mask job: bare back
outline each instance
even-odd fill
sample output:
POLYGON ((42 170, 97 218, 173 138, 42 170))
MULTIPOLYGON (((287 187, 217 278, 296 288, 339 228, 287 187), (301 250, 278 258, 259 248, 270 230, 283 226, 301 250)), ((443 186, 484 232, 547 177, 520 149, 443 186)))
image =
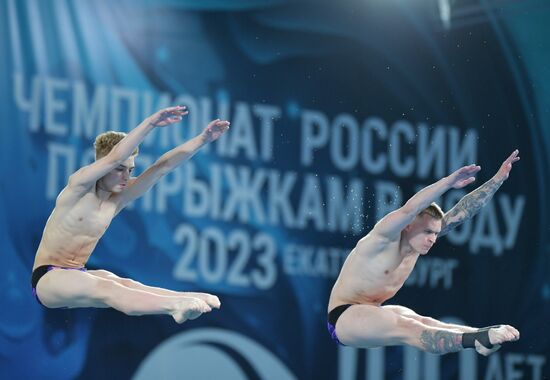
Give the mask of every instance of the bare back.
POLYGON ((341 304, 362 304, 379 305, 395 295, 402 286, 411 273, 420 254, 402 255, 401 250, 401 239, 391 241, 371 232, 359 241, 357 245, 351 252, 345 262, 338 278, 332 290, 328 307, 328 312, 341 304))
POLYGON ((55 207, 46 224, 41 241, 36 254, 33 270, 37 267, 43 265, 53 265, 74 268, 81 267, 85 265, 99 240, 103 235, 118 211, 118 194, 113 194, 105 200, 100 199, 96 193, 95 186, 83 194, 68 186, 58 196, 55 207))

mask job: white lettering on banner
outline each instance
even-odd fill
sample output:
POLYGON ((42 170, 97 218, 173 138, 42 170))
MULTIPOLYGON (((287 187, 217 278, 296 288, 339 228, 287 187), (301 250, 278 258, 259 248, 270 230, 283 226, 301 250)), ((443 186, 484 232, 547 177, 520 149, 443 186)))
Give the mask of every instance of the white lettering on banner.
POLYGON ((435 288, 440 287, 447 289, 451 289, 453 284, 453 271, 458 268, 459 262, 455 259, 443 259, 439 258, 423 257, 422 260, 418 260, 413 271, 406 281, 404 286, 411 286, 435 288))
POLYGON ((488 202, 480 211, 476 216, 476 221, 470 245, 470 249, 472 253, 478 253, 480 248, 487 248, 492 247, 494 252, 497 256, 502 254, 503 246, 499 233, 494 202, 488 202))
MULTIPOLYGON (((363 234, 367 223, 376 221, 402 204, 405 199, 400 185, 391 179, 351 178, 346 172, 339 175, 298 174, 300 167, 311 167, 318 157, 328 158, 335 168, 344 171, 361 168, 372 174, 388 173, 396 177, 440 178, 461 165, 476 162, 477 134, 473 129, 464 133, 455 126, 434 126, 402 120, 389 123, 377 117, 368 117, 361 123, 352 114, 340 113, 332 119, 319 110, 301 110, 300 164, 296 171, 282 171, 265 167, 262 163, 268 163, 277 158, 274 149, 275 121, 281 117, 281 107, 267 104, 251 104, 240 101, 231 103, 228 96, 220 96, 216 100, 184 94, 176 97, 177 103, 185 103, 190 111, 186 126, 160 129, 149 135, 141 146, 145 149, 165 150, 197 134, 214 115, 232 120, 232 133, 225 134, 214 144, 206 146, 200 153, 215 153, 222 158, 240 158, 255 162, 262 161, 259 166, 234 165, 229 162, 208 164, 208 170, 197 171, 191 161, 165 177, 133 207, 143 211, 165 213, 172 202, 183 215, 235 223, 280 226, 291 229, 363 234)), ((88 90, 84 82, 60 78, 33 76, 30 80, 20 73, 15 73, 13 94, 18 108, 30 116, 29 131, 36 134, 40 128, 56 142, 48 142, 48 167, 46 197, 52 200, 61 189, 80 161, 88 162, 93 155, 56 140, 72 137, 91 140, 106 129, 128 129, 155 109, 172 104, 173 95, 122 87, 98 85, 88 90)), ((527 199, 522 195, 512 197, 499 191, 493 203, 488 205, 475 218, 467 221, 447 235, 450 242, 456 245, 468 245, 472 254, 489 250, 496 256, 514 248, 527 199)), ((451 190, 441 198, 448 210, 465 194, 464 190, 451 190)), ((142 151, 136 163, 142 168, 154 161, 154 156, 142 151)), ((424 284, 429 278, 419 277, 424 284)))
POLYGON ((370 174, 378 174, 388 170, 398 178, 408 178, 416 171, 417 178, 440 178, 461 166, 475 162, 477 144, 477 132, 470 128, 461 138, 461 130, 452 126, 437 126, 432 128, 424 123, 419 123, 416 127, 407 120, 399 120, 388 126, 384 120, 375 117, 367 118, 362 125, 350 114, 338 114, 332 122, 322 111, 303 110, 301 116, 301 165, 307 167, 313 165, 317 156, 327 153, 333 164, 337 169, 345 171, 361 167, 370 174), (386 152, 374 152, 375 145, 385 145, 386 152), (411 154, 412 148, 415 152, 411 154))
POLYGON ((423 123, 419 125, 418 132, 418 152, 422 159, 419 159, 417 167, 417 176, 423 179, 428 177, 433 167, 435 178, 440 178, 447 174, 445 171, 445 139, 444 130, 441 128, 437 128, 431 132, 426 124, 423 123))
POLYGON ((182 175, 180 170, 174 170, 163 177, 155 187, 156 200, 155 205, 156 209, 161 213, 165 213, 167 209, 167 197, 172 196, 178 194, 180 189, 182 185, 182 175))
POLYGON ((227 274, 227 282, 236 285, 234 286, 248 287, 250 283, 250 278, 244 274, 247 265, 250 260, 250 256, 252 249, 250 245, 250 240, 247 234, 242 231, 234 231, 227 241, 229 250, 236 250, 241 247, 240 253, 235 259, 234 264, 227 274))
POLYGON ((341 232, 352 231, 357 234, 360 233, 363 227, 363 220, 365 216, 362 212, 364 185, 359 179, 353 179, 345 186, 340 178, 334 176, 327 179, 327 199, 331 200, 326 203, 327 221, 326 226, 327 230, 332 232, 339 231, 341 232), (345 187, 348 187, 348 191, 346 195, 345 187))
POLYGON ((359 157, 359 145, 355 144, 354 142, 359 140, 359 132, 357 122, 351 115, 341 114, 335 117, 333 125, 332 135, 334 142, 330 144, 331 153, 331 157, 333 157, 335 166, 341 170, 348 170, 353 168, 359 157), (344 142, 344 136, 348 137, 344 142))
POLYGON ((294 219, 290 198, 291 192, 295 185, 298 177, 297 173, 291 172, 282 173, 278 171, 272 170, 269 174, 269 178, 267 190, 268 194, 267 202, 270 205, 268 213, 269 217, 269 223, 273 225, 277 225, 292 226, 294 219))
MULTIPOLYGON (((259 289, 266 290, 274 286, 278 276, 277 251, 277 244, 274 238, 265 233, 252 234, 242 229, 236 229, 229 232, 221 228, 209 227, 199 231, 191 225, 181 224, 176 228, 174 235, 174 241, 183 247, 183 251, 174 268, 173 277, 179 280, 192 282, 200 280, 212 285, 223 285, 248 288, 253 287, 259 289)), ((283 273, 288 276, 300 276, 336 279, 349 252, 349 248, 317 247, 290 243, 281 247, 280 252, 283 273)))
POLYGON ((56 114, 65 114, 67 107, 67 100, 62 97, 60 93, 67 91, 70 87, 68 81, 49 78, 44 78, 45 106, 45 129, 46 133, 56 136, 64 137, 68 135, 68 125, 60 121, 56 121, 56 114))
MULTIPOLYGON (((229 101, 226 97, 220 97, 217 102, 217 117, 223 120, 231 120, 231 105, 229 101)), ((213 148, 220 157, 226 157, 228 148, 228 137, 231 133, 226 133, 219 138, 213 146, 213 148)), ((210 116, 208 119, 211 120, 210 116)))
POLYGON ((258 158, 257 146, 255 142, 255 138, 251 113, 248 105, 243 102, 238 102, 231 123, 231 143, 228 150, 229 156, 236 157, 240 151, 250 160, 254 160, 258 158))
POLYGON ((517 196, 513 206, 511 204, 511 199, 507 194, 503 193, 498 198, 501 209, 503 213, 503 217, 506 227, 506 237, 504 243, 504 248, 510 249, 514 246, 519 228, 520 223, 526 201, 525 197, 521 195, 517 196))
POLYGON ((273 145, 274 125, 274 121, 280 118, 281 114, 280 108, 275 106, 270 105, 256 104, 253 108, 254 113, 260 120, 260 153, 261 158, 264 162, 268 162, 273 159, 273 145))
POLYGON ((378 221, 386 215, 391 212, 400 207, 402 203, 402 193, 398 185, 394 183, 386 181, 377 181, 375 184, 376 214, 375 213, 376 221, 378 221))
POLYGON ((111 108, 110 129, 118 131, 128 131, 134 128, 138 122, 138 99, 139 93, 135 90, 116 86, 111 87, 111 108))
MULTIPOLYGON (((353 178, 348 185, 339 178, 334 176, 326 178, 311 174, 304 175, 302 179, 304 185, 297 185, 297 174, 293 172, 281 173, 277 171, 261 168, 254 170, 248 167, 211 164, 209 170, 209 179, 199 179, 194 164, 190 162, 180 169, 185 172, 182 188, 183 198, 183 214, 198 217, 209 217, 219 220, 240 222, 244 224, 254 221, 260 224, 282 225, 286 227, 304 229, 309 227, 322 231, 361 232, 363 227, 363 201, 365 189, 363 182, 353 178), (301 192, 298 201, 291 202, 291 193, 295 188, 301 192), (222 199, 222 184, 224 197, 222 199)), ((176 195, 176 189, 173 189, 172 195, 176 195)), ((164 213, 165 206, 159 211, 164 213)))
POLYGON ((260 195, 260 189, 265 182, 268 173, 263 169, 259 169, 254 172, 254 177, 250 167, 238 167, 235 171, 233 167, 226 166, 224 172, 227 186, 231 189, 227 198, 222 216, 224 220, 231 220, 235 218, 245 221, 250 221, 254 220, 261 224, 265 223, 265 215, 260 195))
MULTIPOLYGON (((216 284, 221 282, 228 271, 227 268, 227 254, 226 250, 229 246, 226 243, 224 235, 220 229, 210 227, 203 230, 199 238, 198 255, 198 271, 206 282, 212 284, 216 284)), ((245 246, 242 250, 246 250, 245 246)))
POLYGON ((282 252, 283 270, 286 275, 297 276, 301 276, 336 279, 345 260, 351 249, 336 248, 332 247, 318 247, 294 244, 291 243, 284 246, 282 252))
POLYGON ((301 162, 302 166, 311 166, 314 160, 314 151, 326 145, 329 138, 329 127, 327 118, 323 113, 318 111, 304 110, 301 115, 302 121, 302 135, 300 140, 302 145, 300 150, 301 154, 301 162))
MULTIPOLYGON (((154 131, 148 135, 140 146, 142 148, 154 147, 155 150, 159 149, 166 150, 174 146, 174 141, 177 141, 178 132, 173 128, 162 128, 154 131)), ((142 102, 143 105, 141 114, 139 118, 142 120, 149 116, 160 109, 168 107, 173 105, 172 99, 171 95, 166 93, 157 94, 157 99, 154 107, 153 104, 155 95, 150 92, 144 92, 142 102)))
POLYGON ((88 98, 87 90, 83 83, 76 81, 73 85, 74 98, 72 126, 73 128, 72 134, 77 137, 83 136, 89 139, 94 139, 97 135, 106 131, 107 127, 106 120, 108 100, 107 95, 107 87, 103 85, 96 86, 92 96, 91 105, 88 98))
POLYGON ((48 168, 46 190, 46 197, 49 201, 55 199, 59 193, 66 185, 69 177, 76 169, 76 153, 75 148, 65 144, 61 144, 53 142, 49 142, 47 145, 48 157, 48 168))
POLYGON ((196 176, 195 171, 195 165, 191 164, 186 166, 184 170, 185 174, 185 188, 183 192, 183 212, 191 217, 198 217, 207 216, 209 211, 209 206, 212 210, 211 217, 216 219, 220 219, 220 199, 219 192, 221 185, 219 179, 221 175, 219 166, 213 164, 210 168, 210 172, 212 180, 212 185, 210 190, 206 181, 199 180, 196 176))
MULTIPOLYGON (((412 347, 396 347, 369 349, 369 350, 338 346, 338 380, 350 380, 358 378, 365 378, 371 380, 386 379, 386 368, 385 351, 404 350, 402 371, 403 379, 439 379, 446 374, 445 369, 441 365, 441 356, 426 353, 412 347), (359 355, 364 355, 367 365, 364 373, 359 373, 358 369, 359 355)), ((543 368, 546 362, 545 355, 506 352, 505 354, 495 353, 487 358, 487 365, 485 369, 479 368, 478 363, 478 354, 473 350, 463 350, 454 355, 446 357, 446 368, 452 368, 456 366, 451 363, 458 361, 458 379, 463 380, 518 380, 523 379, 542 380, 543 368)))
MULTIPOLYGON (((245 166, 211 164, 206 178, 199 178, 194 162, 188 163, 168 174, 140 200, 135 204, 138 210, 166 213, 170 202, 175 202, 182 215, 194 217, 208 217, 214 220, 247 224, 254 222, 261 225, 283 226, 289 228, 360 234, 364 228, 364 223, 371 211, 367 199, 375 198, 377 220, 397 207, 402 201, 401 190, 397 184, 386 181, 374 181, 374 194, 369 193, 363 181, 353 178, 347 183, 337 176, 324 177, 308 174, 299 179, 295 172, 282 173, 278 171, 261 168, 255 170, 245 166)), ((449 242, 454 243, 470 244, 472 253, 479 252, 480 248, 490 249, 497 256, 514 246, 525 204, 523 195, 512 199, 508 194, 496 194, 495 202, 491 202, 476 217, 449 233, 449 242), (496 223, 496 211, 506 217, 505 230, 500 231, 496 223)), ((92 148, 85 151, 77 161, 76 148, 65 144, 49 143, 47 184, 46 189, 47 199, 53 199, 66 184, 69 175, 75 171, 78 162, 84 165, 92 161, 93 155, 92 148)), ((451 191, 442 197, 444 205, 453 204, 463 193, 458 191, 451 191)), ((421 271, 415 285, 423 286, 428 281, 437 281, 434 273, 429 277, 421 271)), ((153 162, 153 158, 145 153, 136 162, 144 168, 153 162)), ((451 267, 444 267, 441 280, 448 284, 451 267)))
POLYGON ((409 156, 410 157, 403 158, 403 149, 401 145, 402 141, 407 144, 411 145, 414 140, 415 134, 413 127, 410 123, 404 120, 398 120, 393 126, 388 146, 389 150, 389 163, 399 177, 407 177, 412 175, 415 163, 413 158, 409 156))
MULTIPOLYGON (((157 94, 156 104, 152 92, 117 86, 97 85, 88 92, 84 82, 62 78, 33 76, 27 91, 25 75, 15 72, 13 93, 17 107, 22 111, 30 114, 30 131, 36 133, 42 124, 47 135, 56 137, 81 136, 92 141, 97 134, 107 130, 130 131, 144 118, 156 110, 173 104, 172 95, 165 93, 157 94)), ((232 133, 223 135, 215 145, 216 153, 221 156, 230 158, 241 157, 254 161, 270 162, 274 157, 273 149, 275 122, 281 115, 281 107, 264 104, 250 104, 237 101, 233 111, 226 100, 220 100, 216 107, 212 107, 212 101, 206 97, 199 98, 186 94, 177 96, 174 103, 186 105, 191 113, 183 120, 187 127, 163 128, 150 134, 143 142, 143 147, 148 148, 152 147, 166 149, 182 143, 199 132, 216 116, 223 119, 230 119, 232 123, 232 133)), ((213 148, 206 146, 200 153, 208 153, 213 148)))
POLYGON ((95 161, 95 149, 93 148, 88 148, 83 151, 79 160, 79 167, 83 167, 90 164, 95 161))
POLYGON ((546 362, 546 358, 542 355, 527 354, 519 353, 508 353, 501 355, 497 352, 489 357, 484 379, 485 380, 518 380, 523 379, 542 380, 542 368, 546 362))
POLYGON ((376 158, 373 155, 374 146, 373 148, 374 132, 376 132, 378 140, 385 140, 387 137, 387 130, 385 122, 381 119, 376 117, 372 117, 365 120, 363 127, 362 142, 364 146, 364 152, 361 158, 363 166, 368 173, 375 174, 379 174, 384 171, 387 164, 387 159, 386 155, 382 153, 378 154, 376 158))
MULTIPOLYGON (((199 107, 199 101, 189 94, 187 94, 178 96, 174 103, 178 105, 185 105, 189 113, 185 117, 186 128, 176 125, 174 127, 164 128, 172 134, 171 145, 178 145, 184 142, 189 136, 193 136, 199 133, 202 127, 206 126, 210 120, 206 121, 201 120, 201 107, 199 107)), ((154 113, 157 110, 153 110, 154 113)))
MULTIPOLYGON (((477 143, 478 135, 476 130, 471 129, 461 137, 462 131, 456 127, 450 127, 448 131, 449 139, 449 154, 450 160, 448 168, 449 173, 455 171, 465 164, 476 163, 477 154, 477 143)), ((437 177, 441 177, 446 174, 444 173, 437 177)))
POLYGON ((27 100, 24 95, 25 79, 23 75, 19 73, 14 73, 14 95, 15 103, 18 108, 26 112, 30 113, 30 131, 34 132, 38 131, 40 125, 41 105, 41 80, 36 76, 32 77, 29 99, 27 100))
POLYGON ((209 227, 199 231, 190 225, 182 224, 175 229, 174 239, 176 243, 182 245, 184 249, 180 258, 174 268, 173 275, 175 279, 186 281, 194 281, 201 280, 212 285, 225 285, 239 287, 253 287, 263 290, 273 287, 277 279, 278 271, 276 260, 276 243, 272 237, 264 233, 257 233, 253 235, 244 230, 237 229, 228 232, 217 227, 209 227))
POLYGON ((323 196, 318 178, 316 176, 307 174, 304 178, 304 183, 302 189, 300 200, 298 203, 297 218, 296 226, 299 228, 304 229, 310 225, 317 230, 323 230, 327 225, 325 220, 323 204, 323 196))

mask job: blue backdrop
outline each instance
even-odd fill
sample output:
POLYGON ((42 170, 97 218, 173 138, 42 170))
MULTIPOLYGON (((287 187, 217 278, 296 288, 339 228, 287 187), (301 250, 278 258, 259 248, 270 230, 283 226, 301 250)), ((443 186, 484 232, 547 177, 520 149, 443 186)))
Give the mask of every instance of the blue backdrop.
MULTIPOLYGON (((332 2, 235 0, 181 1, 30 1, 4 0, 0 2, 0 209, 0 240, 3 274, 0 279, 0 378, 41 379, 155 378, 268 379, 541 379, 550 377, 550 310, 548 193, 550 132, 550 47, 547 24, 550 7, 541 1, 510 2, 454 1, 449 25, 440 21, 445 2, 361 1, 332 2), (153 132, 142 145, 136 164, 138 174, 164 152, 198 133, 212 118, 230 119, 232 130, 169 176, 115 219, 88 264, 149 284, 173 289, 203 291, 220 295, 222 309, 180 326, 164 316, 129 317, 112 310, 49 310, 38 306, 30 291, 30 272, 44 224, 71 172, 93 160, 93 137, 106 130, 128 131, 157 108, 184 103, 191 112, 182 124, 153 132), (348 252, 381 216, 400 205, 416 191, 465 164, 477 163, 483 166, 476 183, 487 181, 516 147, 522 158, 491 202, 478 216, 443 238, 427 256, 420 259, 410 279, 392 301, 428 316, 479 326, 507 323, 519 328, 522 338, 486 359, 470 351, 439 357, 400 347, 364 351, 334 346, 326 330, 326 307, 331 287, 348 252)), ((466 192, 450 190, 439 202, 448 211, 466 192)))

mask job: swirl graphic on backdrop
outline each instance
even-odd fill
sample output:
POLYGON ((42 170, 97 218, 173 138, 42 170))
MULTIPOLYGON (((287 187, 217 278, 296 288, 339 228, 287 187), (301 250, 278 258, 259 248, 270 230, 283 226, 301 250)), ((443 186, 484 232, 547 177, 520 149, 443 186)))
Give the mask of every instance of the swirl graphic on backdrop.
POLYGON ((142 362, 133 376, 133 380, 144 380, 154 378, 162 378, 167 380, 187 378, 192 379, 265 379, 292 380, 296 378, 292 372, 271 352, 256 342, 240 334, 226 330, 214 328, 204 328, 178 334, 166 340, 153 350, 142 362))

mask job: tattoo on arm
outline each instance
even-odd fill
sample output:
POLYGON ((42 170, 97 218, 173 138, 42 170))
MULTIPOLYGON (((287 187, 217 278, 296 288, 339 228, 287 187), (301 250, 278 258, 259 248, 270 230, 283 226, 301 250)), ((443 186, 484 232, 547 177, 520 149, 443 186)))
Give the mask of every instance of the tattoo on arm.
POLYGON ((466 195, 448 212, 444 215, 442 229, 439 236, 442 236, 465 221, 471 218, 476 214, 490 201, 494 194, 502 184, 502 182, 498 182, 493 179, 491 179, 477 189, 466 195))
POLYGON ((425 330, 421 333, 420 341, 425 351, 436 354, 442 354, 459 351, 463 349, 462 344, 462 335, 463 334, 440 330, 433 331, 425 330))

